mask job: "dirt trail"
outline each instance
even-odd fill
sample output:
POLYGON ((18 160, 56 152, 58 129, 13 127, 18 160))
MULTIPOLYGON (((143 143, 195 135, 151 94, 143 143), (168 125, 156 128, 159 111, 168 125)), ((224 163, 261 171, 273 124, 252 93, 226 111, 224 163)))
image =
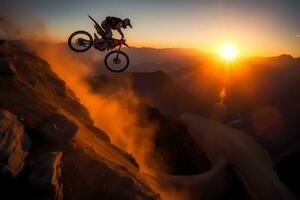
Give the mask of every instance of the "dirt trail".
POLYGON ((208 154, 209 158, 214 162, 219 162, 222 160, 226 162, 228 166, 231 166, 243 182, 249 194, 255 199, 271 199, 275 200, 280 199, 294 199, 287 188, 282 184, 274 170, 272 160, 266 151, 255 141, 248 135, 242 131, 236 130, 215 121, 191 114, 184 114, 179 118, 187 124, 191 136, 208 154))

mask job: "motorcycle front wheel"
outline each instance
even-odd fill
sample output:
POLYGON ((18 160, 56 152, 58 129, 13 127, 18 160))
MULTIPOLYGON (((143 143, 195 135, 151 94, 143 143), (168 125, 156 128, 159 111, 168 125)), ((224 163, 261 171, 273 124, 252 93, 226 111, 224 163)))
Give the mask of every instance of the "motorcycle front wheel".
POLYGON ((77 31, 70 35, 70 36, 68 40, 68 44, 71 49, 76 52, 82 52, 86 51, 92 47, 93 45, 93 39, 91 35, 88 32, 84 31, 77 31))
POLYGON ((108 69, 113 72, 121 72, 127 69, 129 65, 129 58, 127 54, 121 51, 115 50, 116 51, 112 51, 106 55, 105 60, 105 64, 108 69))

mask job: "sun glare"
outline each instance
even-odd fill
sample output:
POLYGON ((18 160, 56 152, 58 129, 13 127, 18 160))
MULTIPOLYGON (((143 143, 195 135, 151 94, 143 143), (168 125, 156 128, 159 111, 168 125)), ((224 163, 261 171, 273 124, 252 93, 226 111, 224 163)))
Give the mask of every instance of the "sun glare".
POLYGON ((230 61, 236 58, 237 56, 237 49, 234 45, 230 44, 225 44, 221 47, 220 52, 220 54, 222 58, 228 61, 230 61))

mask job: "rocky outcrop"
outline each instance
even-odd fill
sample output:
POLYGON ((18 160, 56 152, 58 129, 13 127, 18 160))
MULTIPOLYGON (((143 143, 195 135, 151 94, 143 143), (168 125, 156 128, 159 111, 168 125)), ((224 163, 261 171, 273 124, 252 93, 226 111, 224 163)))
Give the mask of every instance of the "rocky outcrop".
POLYGON ((78 129, 78 126, 73 122, 64 116, 59 114, 55 114, 47 118, 39 125, 38 125, 37 129, 43 139, 48 142, 57 144, 62 143, 73 137, 76 133, 78 129))
POLYGON ((16 69, 14 63, 10 61, 10 60, 6 58, 0 57, 0 76, 14 76, 16 73, 16 69))
POLYGON ((5 110, 0 109, 0 169, 1 173, 5 174, 9 174, 15 177, 23 169, 25 156, 27 156, 31 141, 24 131, 24 127, 18 120, 16 116, 9 112, 5 110))
POLYGON ((106 134, 106 133, 95 126, 94 125, 92 126, 88 126, 89 129, 94 133, 96 134, 94 135, 102 140, 110 143, 111 142, 110 139, 106 134))
POLYGON ((61 179, 62 162, 61 160, 62 156, 62 152, 51 152, 41 155, 34 165, 33 170, 29 176, 28 181, 32 186, 35 192, 35 199, 56 200, 62 200, 63 196, 63 187, 61 179))
MULTIPOLYGON (((8 41, 1 45, 0 46, 0 59, 4 60, 4 64, 12 63, 10 66, 14 66, 17 72, 14 76, 0 75, 0 89, 1 93, 0 98, 0 106, 3 108, 12 112, 18 116, 24 119, 23 124, 28 128, 34 128, 50 116, 59 113, 63 110, 65 116, 68 112, 77 120, 87 125, 92 125, 93 123, 86 108, 81 104, 72 90, 67 86, 65 82, 61 79, 51 70, 51 66, 44 60, 38 57, 36 54, 25 51, 24 43, 16 42, 10 42, 8 41)), ((4 69, 2 64, 0 64, 0 73, 2 68, 4 69)))

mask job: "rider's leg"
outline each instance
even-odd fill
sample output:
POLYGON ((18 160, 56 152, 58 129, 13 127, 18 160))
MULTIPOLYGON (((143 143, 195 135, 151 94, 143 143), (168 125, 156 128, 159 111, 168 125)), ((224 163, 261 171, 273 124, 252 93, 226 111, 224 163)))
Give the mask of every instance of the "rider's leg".
POLYGON ((104 29, 102 28, 100 28, 102 27, 98 25, 96 26, 95 24, 95 29, 96 27, 97 32, 102 38, 105 37, 106 33, 104 29))
POLYGON ((102 29, 104 30, 106 40, 107 39, 111 39, 112 37, 112 31, 108 24, 107 24, 104 20, 101 24, 102 29))

